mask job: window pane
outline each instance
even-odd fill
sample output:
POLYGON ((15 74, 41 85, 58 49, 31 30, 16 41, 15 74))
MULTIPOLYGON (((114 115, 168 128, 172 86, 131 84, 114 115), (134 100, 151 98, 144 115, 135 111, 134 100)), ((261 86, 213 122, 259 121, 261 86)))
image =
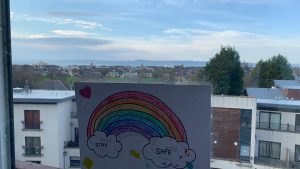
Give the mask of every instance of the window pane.
POLYGON ((270 157, 273 158, 280 159, 280 155, 281 147, 280 143, 271 143, 270 148, 270 157))
POLYGON ((259 123, 260 126, 258 127, 263 128, 267 128, 265 129, 269 128, 269 113, 261 112, 260 115, 260 122, 259 120, 260 124, 259 123))
POLYGON ((300 145, 296 145, 295 148, 295 162, 300 162, 300 145))
POLYGON ((280 125, 281 115, 282 114, 272 113, 270 115, 270 129, 280 129, 280 125))
POLYGON ((264 157, 268 156, 267 151, 267 142, 261 141, 259 143, 259 156, 263 156, 264 157))
POLYGON ((296 125, 296 131, 300 131, 300 115, 298 114, 296 114, 295 127, 296 125))

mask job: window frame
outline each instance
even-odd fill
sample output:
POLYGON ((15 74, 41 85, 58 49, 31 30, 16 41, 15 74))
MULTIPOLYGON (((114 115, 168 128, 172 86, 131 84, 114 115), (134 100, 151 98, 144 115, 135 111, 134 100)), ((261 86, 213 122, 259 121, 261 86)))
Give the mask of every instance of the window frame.
POLYGON ((282 113, 269 111, 259 111, 259 129, 263 129, 274 130, 281 130, 282 113), (276 114, 280 116, 279 123, 278 122, 279 128, 277 129, 275 129, 271 127, 271 124, 277 124, 275 123, 271 123, 271 116, 272 114, 276 114), (268 114, 268 120, 267 124, 266 122, 261 122, 261 114, 264 113, 268 114), (267 127, 261 127, 262 124, 260 123, 266 123, 267 125, 267 127))
POLYGON ((24 152, 24 156, 42 156, 42 151, 41 153, 43 146, 42 148, 41 137, 33 136, 25 136, 25 141, 24 152), (29 154, 31 153, 27 153, 27 149, 29 148, 33 148, 35 153, 29 154), (36 146, 37 145, 31 146, 26 146, 29 144, 35 144, 36 142, 35 138, 36 139, 38 139, 38 141, 36 141, 40 144, 36 146), (32 141, 28 142, 26 141, 30 140, 32 141), (40 150, 37 150, 38 149, 40 150))
POLYGON ((258 156, 260 157, 279 160, 281 159, 281 143, 277 142, 266 141, 260 140, 259 139, 258 148, 258 156), (267 144, 267 148, 268 147, 271 147, 272 144, 279 144, 280 148, 279 149, 279 157, 277 158, 271 157, 271 153, 270 148, 268 149, 270 150, 266 153, 269 155, 265 156, 261 155, 261 143, 263 143, 263 142, 267 144))
POLYGON ((80 161, 80 157, 76 156, 71 156, 69 157, 70 163, 70 168, 75 167, 80 167, 80 163, 81 165, 80 161), (72 161, 77 161, 78 162, 79 161, 78 165, 71 165, 75 163, 70 162, 72 161), (78 158, 76 159, 71 159, 73 158, 78 158))
POLYGON ((41 130, 41 119, 40 114, 41 116, 40 110, 24 110, 24 130, 41 130), (29 119, 26 117, 30 116, 31 117, 31 121, 26 120, 29 119), (38 118, 36 121, 36 117, 38 117, 38 118), (37 113, 38 115, 38 116, 36 115, 37 113), (30 115, 27 115, 28 114, 30 115))
POLYGON ((300 163, 300 145, 297 145, 296 143, 295 147, 294 160, 295 163, 300 163), (298 158, 296 156, 297 150, 296 152, 297 147, 299 150, 299 154, 298 155, 299 161, 295 158, 298 158))

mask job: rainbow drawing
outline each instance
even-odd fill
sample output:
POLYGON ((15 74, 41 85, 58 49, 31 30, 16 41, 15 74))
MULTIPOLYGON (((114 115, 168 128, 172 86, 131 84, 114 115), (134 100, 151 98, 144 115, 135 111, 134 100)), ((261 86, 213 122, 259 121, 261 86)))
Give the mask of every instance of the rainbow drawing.
POLYGON ((129 132, 134 132, 139 134, 149 139, 152 137, 170 137, 175 139, 179 142, 187 142, 187 138, 184 127, 181 122, 171 109, 167 105, 157 98, 149 94, 141 92, 133 91, 124 91, 112 95, 103 100, 96 108, 90 118, 87 130, 87 134, 88 138, 94 135, 94 131, 99 131, 103 132, 107 135, 118 135, 122 133, 129 132))

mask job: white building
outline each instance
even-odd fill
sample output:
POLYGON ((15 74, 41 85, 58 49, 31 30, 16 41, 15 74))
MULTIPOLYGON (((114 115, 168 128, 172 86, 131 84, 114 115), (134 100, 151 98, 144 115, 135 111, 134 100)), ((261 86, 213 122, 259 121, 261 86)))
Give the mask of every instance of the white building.
POLYGON ((70 163, 74 164, 78 163, 79 151, 78 152, 67 149, 66 143, 75 142, 74 128, 76 124, 76 119, 71 119, 72 112, 76 112, 75 104, 74 100, 75 96, 75 91, 60 91, 38 90, 31 90, 15 89, 13 94, 14 100, 14 120, 15 142, 15 150, 16 160, 33 162, 55 167, 60 168, 70 168, 70 163), (74 123, 73 127, 70 126, 74 123))
POLYGON ((274 83, 275 88, 247 88, 247 95, 250 96, 257 97, 257 115, 256 144, 255 163, 260 165, 272 167, 272 166, 282 168, 300 168, 300 94, 300 85, 299 81, 289 80, 288 81, 282 80, 276 80, 274 83))

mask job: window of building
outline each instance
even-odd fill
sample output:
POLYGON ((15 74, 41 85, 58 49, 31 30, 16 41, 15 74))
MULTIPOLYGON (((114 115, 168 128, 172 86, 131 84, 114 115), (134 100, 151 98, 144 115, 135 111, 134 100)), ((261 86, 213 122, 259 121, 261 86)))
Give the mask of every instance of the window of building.
POLYGON ((251 126, 252 112, 253 111, 244 109, 242 110, 241 111, 241 120, 240 133, 240 159, 243 160, 247 161, 250 160, 250 156, 251 138, 251 126))
POLYGON ((70 159, 70 167, 79 167, 80 165, 80 157, 75 156, 71 156, 70 159))
POLYGON ((295 145, 295 162, 300 163, 300 145, 295 145))
POLYGON ((75 127, 75 132, 74 130, 75 134, 75 143, 79 143, 79 134, 78 127, 75 127))
POLYGON ((295 129, 296 131, 300 131, 300 114, 296 114, 295 125, 295 129))
POLYGON ((264 141, 259 141, 259 152, 258 152, 260 157, 272 158, 275 159, 280 159, 281 148, 281 144, 280 143, 264 141))
POLYGON ((264 111, 260 111, 259 120, 259 128, 266 129, 268 129, 279 130, 281 126, 281 115, 280 113, 268 112, 264 111))
POLYGON ((25 129, 40 129, 40 111, 38 110, 24 110, 24 116, 25 122, 24 120, 25 127, 24 125, 25 129))
POLYGON ((41 155, 41 138, 39 137, 25 137, 25 155, 35 156, 36 155, 41 155))

